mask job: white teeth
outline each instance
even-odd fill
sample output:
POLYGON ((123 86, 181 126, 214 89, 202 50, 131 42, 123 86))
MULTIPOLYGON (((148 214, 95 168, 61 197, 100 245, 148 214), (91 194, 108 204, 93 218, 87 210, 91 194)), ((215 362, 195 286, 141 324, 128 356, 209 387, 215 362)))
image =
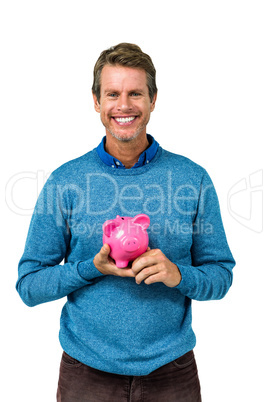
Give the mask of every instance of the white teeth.
POLYGON ((116 121, 122 123, 124 123, 132 121, 136 118, 134 117, 128 117, 124 118, 115 118, 116 121))

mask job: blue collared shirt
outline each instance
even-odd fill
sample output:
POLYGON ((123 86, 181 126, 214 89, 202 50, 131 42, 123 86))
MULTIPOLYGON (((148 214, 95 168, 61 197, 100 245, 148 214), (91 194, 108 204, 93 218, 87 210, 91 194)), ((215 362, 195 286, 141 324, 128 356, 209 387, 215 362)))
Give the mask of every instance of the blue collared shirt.
MULTIPOLYGON (((153 159, 157 152, 159 145, 157 141, 149 134, 147 134, 147 138, 150 145, 140 156, 138 162, 131 168, 137 168, 142 166, 148 163, 153 159)), ((114 168, 125 168, 125 167, 122 162, 106 152, 105 149, 106 137, 104 136, 101 142, 98 146, 97 148, 97 152, 100 158, 105 164, 114 168)))

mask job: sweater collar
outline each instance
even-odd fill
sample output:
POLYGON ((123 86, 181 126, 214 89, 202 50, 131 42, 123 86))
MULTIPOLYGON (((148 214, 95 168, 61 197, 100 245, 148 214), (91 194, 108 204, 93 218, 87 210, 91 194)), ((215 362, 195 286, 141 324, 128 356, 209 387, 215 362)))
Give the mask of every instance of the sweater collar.
MULTIPOLYGON (((159 145, 155 139, 149 134, 147 134, 147 138, 150 145, 140 156, 138 162, 131 168, 137 168, 145 165, 146 164, 150 163, 152 159, 153 159, 157 152, 159 145)), ((121 168, 125 169, 125 167, 122 162, 106 152, 105 150, 106 136, 104 136, 101 142, 98 146, 97 148, 97 152, 100 158, 105 164, 114 168, 121 168)))

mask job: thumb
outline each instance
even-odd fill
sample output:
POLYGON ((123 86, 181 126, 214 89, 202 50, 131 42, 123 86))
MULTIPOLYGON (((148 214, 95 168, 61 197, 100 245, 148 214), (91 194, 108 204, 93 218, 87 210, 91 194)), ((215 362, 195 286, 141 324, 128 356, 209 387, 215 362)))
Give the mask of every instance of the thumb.
POLYGON ((108 244, 106 242, 102 247, 100 251, 101 253, 102 254, 108 256, 110 252, 110 248, 108 244))

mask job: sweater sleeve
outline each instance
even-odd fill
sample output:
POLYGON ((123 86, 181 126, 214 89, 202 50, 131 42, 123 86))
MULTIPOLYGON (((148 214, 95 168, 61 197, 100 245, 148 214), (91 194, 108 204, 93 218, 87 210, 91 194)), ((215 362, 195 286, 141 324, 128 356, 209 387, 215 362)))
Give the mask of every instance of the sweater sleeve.
POLYGON ((192 261, 191 265, 186 265, 179 262, 175 262, 181 273, 182 279, 180 283, 177 287, 182 294, 192 299, 203 301, 206 300, 216 300, 224 297, 232 284, 233 276, 232 269, 236 265, 228 245, 221 217, 218 199, 215 189, 206 171, 203 178, 199 196, 198 205, 193 225, 191 256, 192 261))
POLYGON ((21 298, 25 304, 32 307, 39 304, 59 299, 67 295, 80 288, 91 284, 92 279, 102 275, 95 267, 93 263, 93 258, 83 261, 66 262, 61 264, 64 259, 68 256, 68 249, 71 236, 66 218, 63 214, 58 194, 57 187, 51 178, 50 178, 45 185, 38 198, 32 218, 29 229, 24 252, 18 266, 18 279, 16 284, 16 288, 21 298))

